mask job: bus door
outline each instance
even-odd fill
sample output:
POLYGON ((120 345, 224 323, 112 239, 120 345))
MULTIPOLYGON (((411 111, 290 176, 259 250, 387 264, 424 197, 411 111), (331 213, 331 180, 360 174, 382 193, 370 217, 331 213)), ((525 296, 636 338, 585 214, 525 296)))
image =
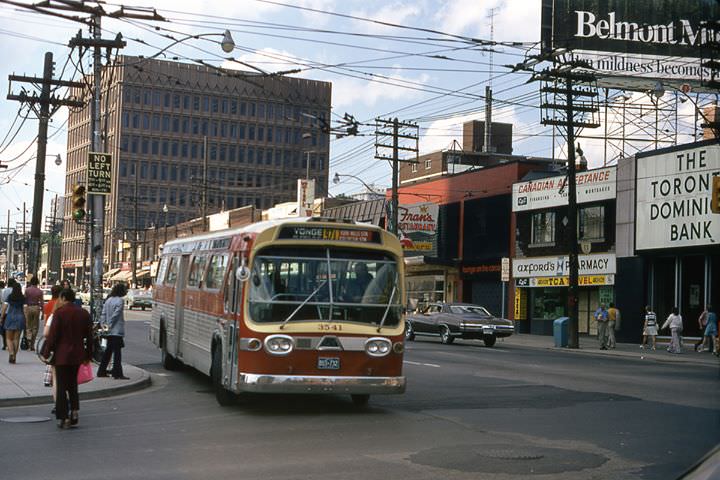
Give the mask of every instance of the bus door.
POLYGON ((228 385, 227 386, 230 391, 237 391, 237 373, 238 353, 239 321, 238 317, 241 310, 241 293, 242 283, 237 278, 236 271, 240 263, 237 256, 233 256, 228 269, 224 291, 224 308, 227 320, 224 325, 224 330, 223 335, 226 343, 223 347, 222 372, 227 372, 228 385))
POLYGON ((178 359, 182 359, 182 351, 181 346, 183 330, 183 322, 184 318, 187 277, 190 255, 182 255, 179 265, 178 274, 175 291, 175 319, 176 351, 175 355, 178 359))

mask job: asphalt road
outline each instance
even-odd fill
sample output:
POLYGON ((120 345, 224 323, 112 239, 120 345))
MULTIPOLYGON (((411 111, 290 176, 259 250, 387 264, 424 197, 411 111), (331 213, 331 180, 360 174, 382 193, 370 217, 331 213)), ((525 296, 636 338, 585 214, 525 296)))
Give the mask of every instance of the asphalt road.
MULTIPOLYGON (((720 439, 720 393, 717 368, 562 353, 515 346, 509 341, 490 349, 472 341, 445 346, 429 340, 410 343, 406 355, 407 394, 400 396, 373 397, 367 410, 357 410, 345 396, 254 396, 231 408, 217 406, 207 378, 191 371, 164 372, 159 365, 159 353, 147 340, 148 313, 130 313, 124 360, 153 372, 153 388, 120 397, 84 402, 81 406, 81 427, 75 430, 58 431, 53 423, 0 423, 2 478, 13 479, 308 479, 504 479, 537 478, 568 479, 672 479, 681 473, 720 439)), ((48 415, 49 406, 0 408, 0 416, 48 415)))

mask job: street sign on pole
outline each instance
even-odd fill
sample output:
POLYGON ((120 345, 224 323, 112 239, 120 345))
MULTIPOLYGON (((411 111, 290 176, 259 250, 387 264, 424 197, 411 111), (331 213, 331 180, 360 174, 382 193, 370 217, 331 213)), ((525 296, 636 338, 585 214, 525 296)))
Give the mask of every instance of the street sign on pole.
POLYGON ((89 152, 88 157, 87 194, 110 195, 112 186, 112 155, 98 152, 89 152))
POLYGON ((507 257, 503 257, 501 260, 501 281, 504 282, 508 282, 510 279, 510 259, 507 257))

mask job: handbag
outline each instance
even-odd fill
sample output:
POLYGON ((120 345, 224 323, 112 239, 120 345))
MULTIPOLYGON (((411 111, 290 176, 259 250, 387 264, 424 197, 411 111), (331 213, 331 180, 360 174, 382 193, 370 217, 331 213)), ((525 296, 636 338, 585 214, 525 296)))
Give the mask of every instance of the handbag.
POLYGON ((54 356, 54 351, 50 351, 47 344, 45 337, 41 337, 37 340, 36 349, 36 353, 41 362, 49 365, 52 364, 54 356))
POLYGON ((51 365, 47 365, 44 374, 44 386, 47 387, 52 387, 53 382, 52 381, 53 377, 52 372, 52 367, 51 365))
POLYGON ((79 367, 78 371, 77 380, 78 385, 90 382, 94 377, 92 367, 89 361, 88 363, 82 363, 79 367))
POLYGON ((23 350, 28 350, 29 347, 27 338, 24 336, 23 336, 20 342, 20 349, 23 350))

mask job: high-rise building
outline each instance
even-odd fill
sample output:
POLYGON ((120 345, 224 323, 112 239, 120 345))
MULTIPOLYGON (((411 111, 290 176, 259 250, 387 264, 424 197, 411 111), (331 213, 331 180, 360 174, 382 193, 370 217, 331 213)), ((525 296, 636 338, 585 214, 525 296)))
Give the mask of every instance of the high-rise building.
MULTIPOLYGON (((105 217, 105 268, 119 268, 118 245, 140 239, 136 233, 152 226, 171 225, 207 214, 248 205, 264 208, 296 198, 297 179, 308 175, 316 180, 316 191, 327 192, 329 137, 320 126, 330 123, 331 83, 280 76, 256 74, 163 60, 121 56, 115 64, 104 69, 101 104, 104 151, 112 155, 112 194, 107 198, 105 217)), ((86 107, 69 113, 66 190, 69 195, 74 185, 85 183, 91 141, 90 88, 85 93, 86 107)), ((71 220, 70 206, 65 209, 62 256, 63 277, 79 283, 82 277, 83 255, 87 248, 84 226, 71 220)), ((89 258, 86 271, 91 270, 89 258)))

